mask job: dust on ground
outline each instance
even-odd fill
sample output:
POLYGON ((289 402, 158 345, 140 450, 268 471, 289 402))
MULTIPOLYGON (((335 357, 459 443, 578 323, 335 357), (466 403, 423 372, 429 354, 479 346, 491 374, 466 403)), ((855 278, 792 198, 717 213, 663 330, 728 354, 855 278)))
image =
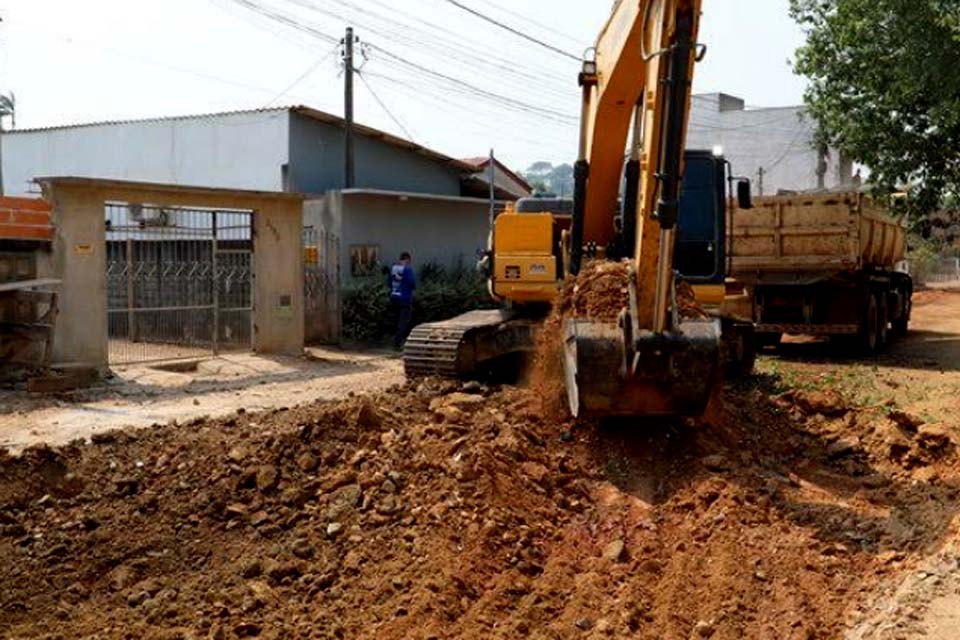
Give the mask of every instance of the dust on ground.
POLYGON ((221 417, 242 409, 253 411, 294 406, 312 401, 341 399, 349 393, 376 392, 403 380, 402 363, 394 354, 371 352, 351 352, 334 349, 311 348, 303 358, 267 357, 250 354, 235 354, 166 366, 144 365, 116 368, 114 377, 96 388, 70 393, 42 395, 0 390, 0 446, 15 452, 29 446, 42 443, 57 446, 104 431, 124 427, 144 427, 176 421, 188 421, 203 417, 221 417))
POLYGON ((357 639, 776 638, 895 638, 930 633, 949 622, 954 598, 956 517, 960 502, 957 413, 932 407, 911 388, 919 384, 927 396, 958 387, 959 294, 916 309, 917 333, 875 363, 818 361, 818 345, 798 345, 762 359, 760 376, 725 387, 722 406, 709 423, 621 421, 600 425, 545 419, 539 394, 526 390, 433 381, 337 402, 98 436, 92 445, 33 449, 0 464, 0 638, 344 638, 357 639))

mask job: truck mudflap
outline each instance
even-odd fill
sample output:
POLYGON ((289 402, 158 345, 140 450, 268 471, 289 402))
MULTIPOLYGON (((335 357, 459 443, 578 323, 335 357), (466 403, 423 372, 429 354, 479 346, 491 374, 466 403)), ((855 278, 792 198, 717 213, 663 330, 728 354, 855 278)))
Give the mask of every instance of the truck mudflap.
POLYGON ((645 332, 630 341, 622 326, 574 318, 564 325, 564 373, 571 413, 576 417, 657 417, 702 415, 720 380, 721 324, 719 320, 699 320, 682 322, 677 330, 661 335, 645 332))

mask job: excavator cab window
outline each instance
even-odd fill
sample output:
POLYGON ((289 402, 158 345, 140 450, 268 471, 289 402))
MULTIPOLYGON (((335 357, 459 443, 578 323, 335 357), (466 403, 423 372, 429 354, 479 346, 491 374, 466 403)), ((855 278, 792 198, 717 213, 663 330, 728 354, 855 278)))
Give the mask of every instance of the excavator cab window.
POLYGON ((719 284, 725 281, 725 263, 726 173, 724 160, 714 156, 712 152, 692 150, 686 152, 685 173, 680 204, 675 262, 675 268, 686 281, 696 284, 719 284))

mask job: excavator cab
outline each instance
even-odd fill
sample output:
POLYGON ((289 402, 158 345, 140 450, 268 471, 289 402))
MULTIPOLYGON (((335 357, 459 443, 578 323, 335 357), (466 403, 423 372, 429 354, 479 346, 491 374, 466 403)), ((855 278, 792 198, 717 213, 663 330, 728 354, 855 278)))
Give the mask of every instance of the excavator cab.
POLYGON ((690 150, 685 153, 685 171, 676 239, 675 269, 686 282, 698 285, 723 284, 726 278, 726 213, 727 209, 726 160, 707 151, 690 150))

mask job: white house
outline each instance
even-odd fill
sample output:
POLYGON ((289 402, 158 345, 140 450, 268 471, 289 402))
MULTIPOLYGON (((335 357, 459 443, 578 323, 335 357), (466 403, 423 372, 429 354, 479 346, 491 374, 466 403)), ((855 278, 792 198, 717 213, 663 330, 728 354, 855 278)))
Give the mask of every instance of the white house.
POLYGON ((748 108, 743 99, 723 93, 694 95, 687 147, 691 149, 721 149, 725 157, 731 162, 734 174, 751 179, 755 195, 774 195, 782 191, 804 191, 841 188, 854 185, 853 164, 834 149, 819 150, 814 142, 816 125, 801 106, 766 108, 748 108))

